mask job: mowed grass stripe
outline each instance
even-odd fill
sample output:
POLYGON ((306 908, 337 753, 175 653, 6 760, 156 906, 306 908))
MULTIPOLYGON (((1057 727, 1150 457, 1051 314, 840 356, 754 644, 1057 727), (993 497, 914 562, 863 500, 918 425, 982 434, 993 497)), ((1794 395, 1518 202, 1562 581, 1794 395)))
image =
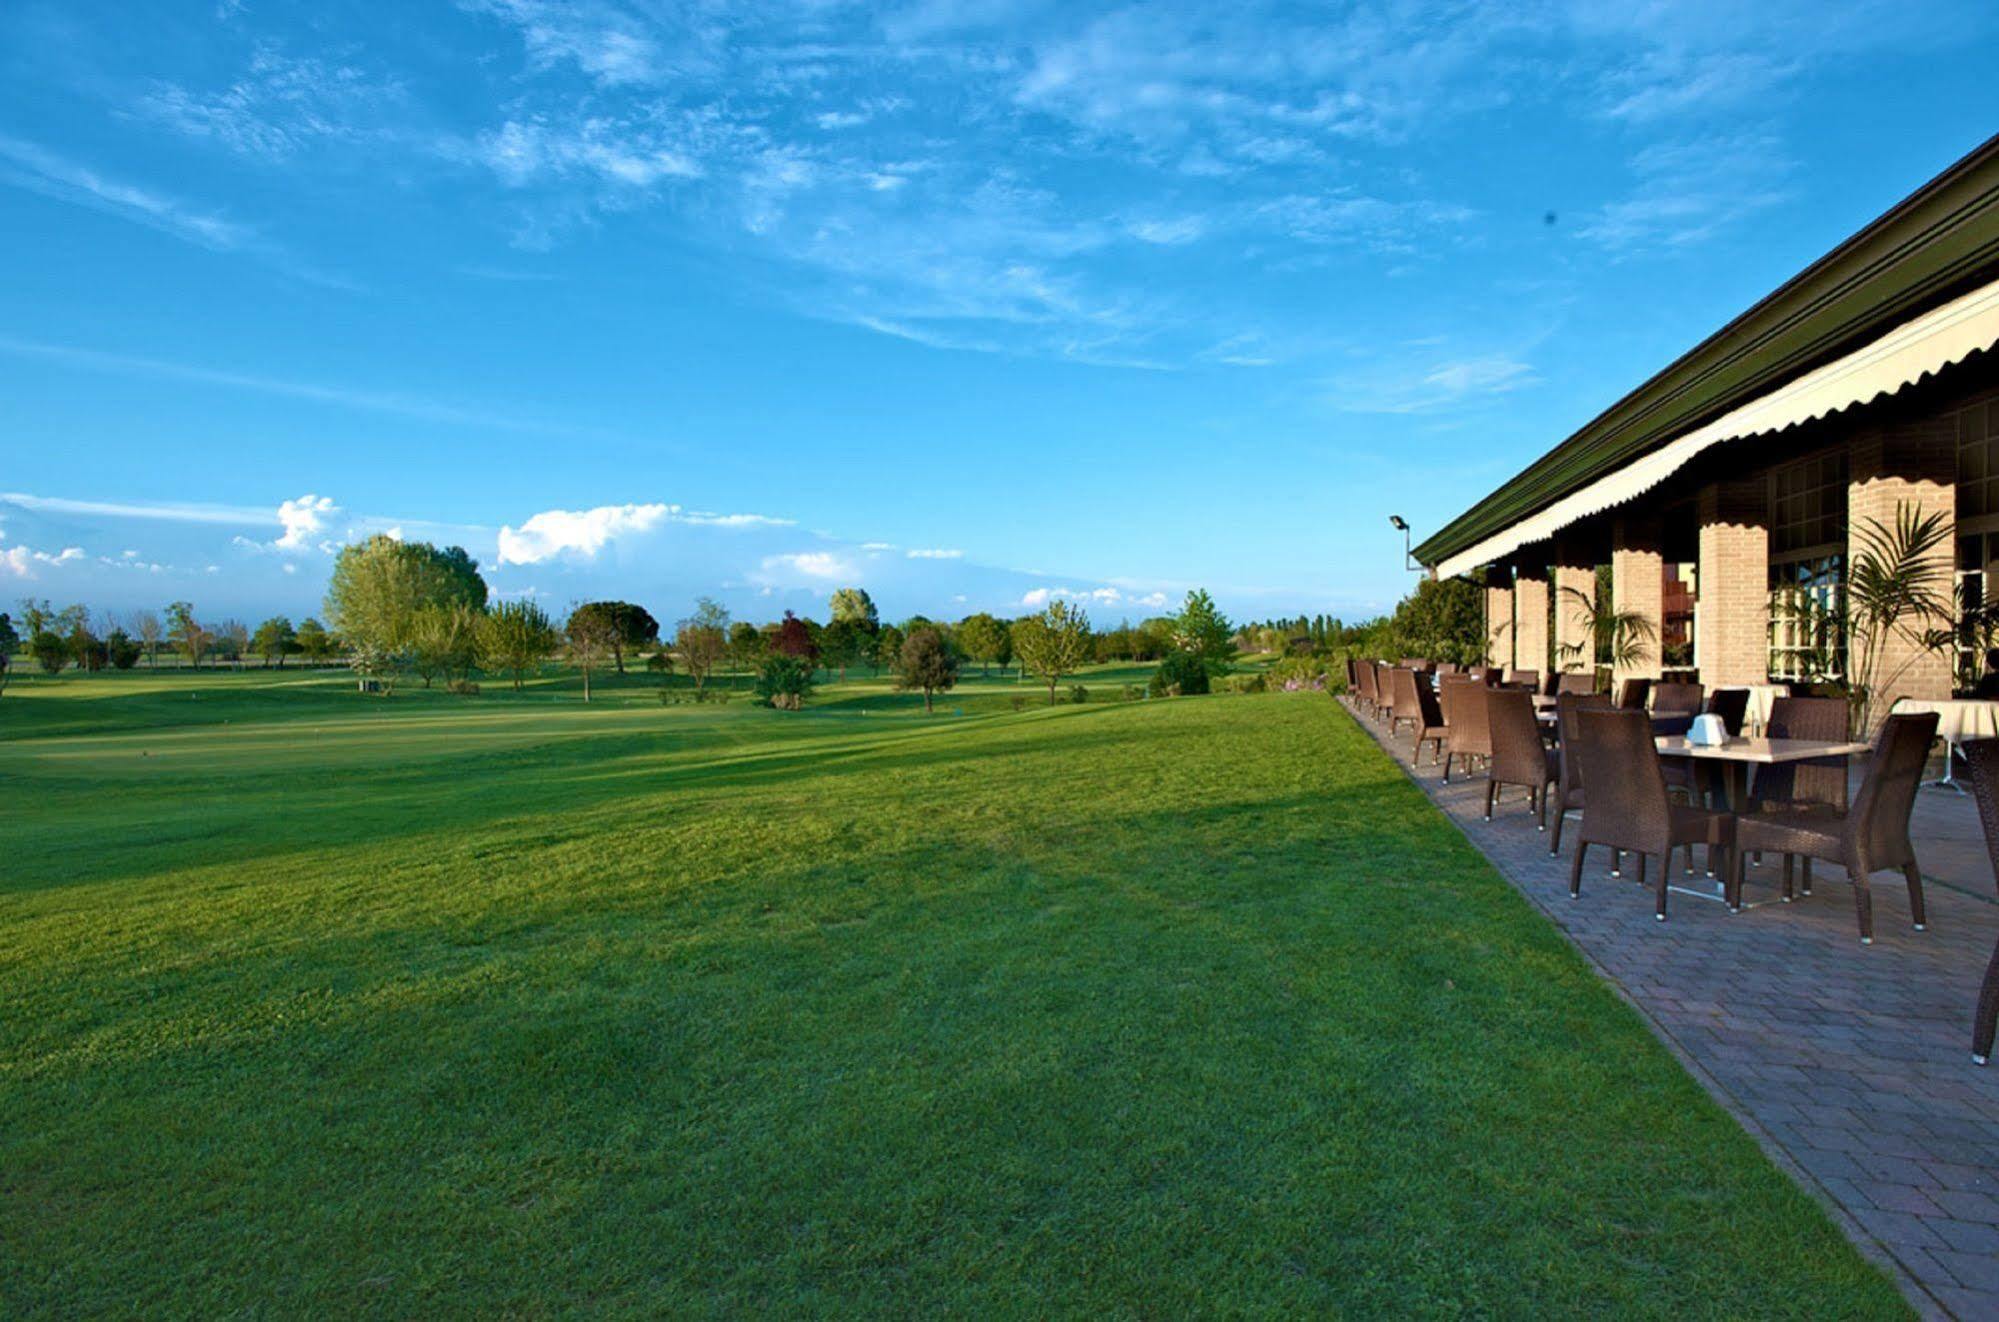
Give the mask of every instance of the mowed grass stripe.
MULTIPOLYGON (((1315 695, 1213 698, 923 719, 632 704, 559 722, 555 737, 522 740, 506 697, 382 703, 371 757, 329 752, 306 733, 341 705, 308 690, 289 757, 281 708, 247 699, 255 753, 236 756, 236 722, 177 732, 210 748, 132 773, 132 730, 51 776, 36 739, 0 743, 11 803, 0 972, 0 1300, 8 1312, 551 1311, 1098 1313, 1262 1311, 1892 1315, 1902 1302, 1562 941, 1331 703, 1315 695)), ((231 703, 230 676, 201 701, 231 703)))

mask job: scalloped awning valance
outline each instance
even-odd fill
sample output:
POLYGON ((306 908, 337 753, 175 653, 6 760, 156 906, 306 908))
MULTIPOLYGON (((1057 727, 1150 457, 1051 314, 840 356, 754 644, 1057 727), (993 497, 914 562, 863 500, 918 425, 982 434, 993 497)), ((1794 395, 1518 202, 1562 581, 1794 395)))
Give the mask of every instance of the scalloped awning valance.
POLYGON ((1678 438, 1435 566, 1438 577, 1458 576, 1498 560, 1521 547, 1550 538, 1561 529, 1651 490, 1706 449, 1729 441, 1774 433, 1894 393, 1999 342, 1999 281, 1940 306, 1893 329, 1877 339, 1678 438))

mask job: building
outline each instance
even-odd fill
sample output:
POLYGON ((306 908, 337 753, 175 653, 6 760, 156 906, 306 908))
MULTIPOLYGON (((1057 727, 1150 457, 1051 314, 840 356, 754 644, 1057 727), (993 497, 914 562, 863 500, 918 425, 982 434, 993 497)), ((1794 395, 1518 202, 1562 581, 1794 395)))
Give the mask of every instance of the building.
MULTIPOLYGON (((1485 583, 1492 660, 1533 670, 1574 669, 1586 664, 1575 603, 1595 596, 1605 566, 1615 609, 1644 616, 1650 636, 1618 670, 1633 678, 1690 668, 1710 687, 1781 681, 1842 681, 1853 661, 1843 617, 1847 576, 1874 520, 1893 524, 1901 510, 1942 516, 1951 533, 1932 556, 1939 585, 1948 574, 1960 600, 1978 606, 1999 563, 1999 321, 1999 138, 1992 139, 1646 382, 1419 546, 1415 555, 1437 576, 1473 575, 1485 583)), ((1894 696, 1947 697, 1980 679, 1986 641, 1964 627, 1949 646, 1891 641, 1875 671, 1894 696)))

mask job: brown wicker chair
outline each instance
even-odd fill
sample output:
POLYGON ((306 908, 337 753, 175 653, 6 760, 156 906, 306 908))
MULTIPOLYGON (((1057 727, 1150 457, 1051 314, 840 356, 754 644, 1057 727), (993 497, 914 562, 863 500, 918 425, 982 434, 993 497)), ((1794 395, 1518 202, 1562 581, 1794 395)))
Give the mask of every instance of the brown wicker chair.
POLYGON ((1703 710, 1704 688, 1700 683, 1676 682, 1659 682, 1652 687, 1651 708, 1655 716, 1671 716, 1684 715, 1690 718, 1703 710))
POLYGON ((1554 692, 1556 696, 1567 693, 1587 695, 1595 693, 1595 678, 1592 674, 1577 672, 1564 672, 1556 676, 1554 692))
POLYGON ((1417 695, 1419 687, 1428 687, 1427 677, 1414 670, 1404 667, 1397 667, 1388 671, 1388 725, 1391 739, 1397 732, 1403 722, 1412 722, 1420 732, 1424 723, 1424 714, 1417 695))
MULTIPOLYGON (((1973 794, 1977 804, 1988 852, 1994 871, 1995 883, 1999 883, 1999 738, 1963 742, 1958 751, 1966 762, 1973 794)), ((1999 1023, 1999 945, 1995 947, 1982 983, 1973 1024, 1973 1061, 1981 1067, 1988 1062, 1995 1036, 1995 1025, 1999 1023)))
MULTIPOLYGON (((1843 815, 1775 810, 1741 815, 1737 828, 1737 849, 1777 852, 1843 864, 1852 883, 1862 944, 1872 943, 1873 929, 1869 876, 1875 871, 1892 868, 1902 871, 1908 887, 1912 920, 1917 931, 1926 923, 1921 876, 1908 830, 1910 816, 1939 720, 1936 712, 1891 715, 1883 725, 1853 808, 1843 815)), ((1734 888, 1739 895, 1742 870, 1737 862, 1734 888)))
MULTIPOLYGON (((1838 816, 1847 812, 1849 788, 1848 759, 1844 756, 1777 764, 1758 770, 1747 810, 1754 812, 1813 812, 1838 816)), ((1836 741, 1848 736, 1849 708, 1843 699, 1780 697, 1775 700, 1763 734, 1767 738, 1836 741)), ((1795 855, 1784 855, 1782 895, 1788 901, 1793 894, 1794 874, 1799 872, 1795 855)), ((1812 892, 1812 864, 1809 856, 1802 863, 1801 890, 1808 897, 1812 892)))
POLYGON ((1738 870, 1733 865, 1733 814, 1673 803, 1668 796, 1649 720, 1643 711, 1585 709, 1576 713, 1576 745, 1584 791, 1583 809, 1570 881, 1571 898, 1579 898, 1584 857, 1590 844, 1606 845, 1617 855, 1626 851, 1639 855, 1638 882, 1643 885, 1648 857, 1657 856, 1659 863, 1655 891, 1655 918, 1665 921, 1672 850, 1700 843, 1724 856, 1727 898, 1732 910, 1740 907, 1738 870))
POLYGON ((1357 681, 1356 696, 1359 706, 1367 713, 1373 713, 1379 705, 1380 699, 1377 670, 1373 661, 1361 660, 1356 663, 1356 677, 1357 681))
POLYGON ((1569 811, 1583 808, 1584 803, 1579 758, 1576 751, 1577 730, 1576 713, 1585 709, 1612 710, 1611 700, 1607 695, 1564 693, 1557 695, 1557 725, 1560 743, 1559 761, 1560 773, 1552 803, 1553 831, 1549 853, 1558 856, 1566 815, 1569 811))
POLYGON ((1649 678, 1624 679, 1619 687, 1618 708, 1628 710, 1641 710, 1646 707, 1652 684, 1649 678))
POLYGON ((1718 688, 1708 695, 1705 712, 1720 716, 1730 737, 1740 737, 1746 721, 1750 692, 1747 688, 1718 688))
POLYGON ((1487 702, 1491 691, 1484 684, 1474 681, 1452 682, 1452 706, 1447 718, 1450 732, 1445 761, 1444 780, 1448 783, 1453 761, 1459 762, 1468 768, 1473 758, 1491 760, 1493 749, 1487 715, 1487 702))
POLYGON ((1424 677, 1418 680, 1415 686, 1415 694, 1421 715, 1417 736, 1412 755, 1413 760, 1419 761, 1422 747, 1427 743, 1433 743, 1432 766, 1441 760, 1450 731, 1443 709, 1441 695, 1424 677))
POLYGON ((1498 689, 1483 696, 1493 753, 1486 792, 1485 819, 1490 822, 1498 790, 1504 785, 1519 785, 1529 790, 1529 807, 1545 831, 1545 796, 1548 786, 1560 779, 1560 768, 1554 752, 1543 745, 1530 694, 1514 689, 1498 689))
POLYGON ((1505 672, 1504 683, 1506 687, 1523 689, 1531 694, 1539 691, 1540 677, 1538 671, 1522 669, 1510 669, 1505 672))

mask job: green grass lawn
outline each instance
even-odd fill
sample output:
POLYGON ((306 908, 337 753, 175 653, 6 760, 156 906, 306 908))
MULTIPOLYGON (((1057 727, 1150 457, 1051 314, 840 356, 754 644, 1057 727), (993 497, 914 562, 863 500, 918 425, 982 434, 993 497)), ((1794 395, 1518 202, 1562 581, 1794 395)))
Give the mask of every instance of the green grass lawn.
POLYGON ((284 674, 123 676, 17 683, 0 702, 0 1316, 501 1312, 1187 1315, 1291 1310, 1451 1314, 1898 1315, 1901 1299, 1331 700, 1309 693, 1012 708, 1010 681, 971 683, 925 719, 918 700, 855 681, 800 712, 664 705, 637 675, 582 707, 569 680, 474 697, 360 698, 345 679, 284 674))

